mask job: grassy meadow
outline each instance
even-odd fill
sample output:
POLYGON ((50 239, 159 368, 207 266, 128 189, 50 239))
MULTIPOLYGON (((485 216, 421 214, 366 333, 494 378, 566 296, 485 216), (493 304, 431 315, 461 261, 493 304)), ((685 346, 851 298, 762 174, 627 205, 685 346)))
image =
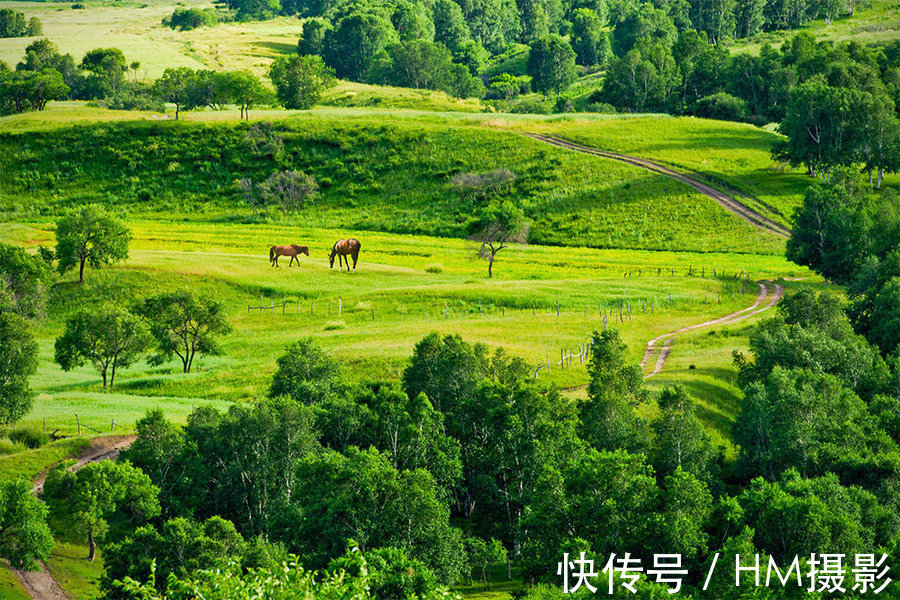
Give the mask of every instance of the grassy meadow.
MULTIPOLYGON (((433 330, 502 347, 534 364, 553 363, 538 372, 538 379, 566 388, 585 383, 587 370, 577 361, 564 371, 556 364, 561 350, 570 354, 605 322, 620 329, 635 362, 639 361, 647 338, 749 306, 757 286, 746 288, 731 278, 743 270, 751 279, 768 280, 809 275, 777 256, 712 253, 660 252, 535 246, 512 247, 499 253, 493 281, 486 278, 485 263, 476 259, 474 246, 465 240, 265 225, 135 221, 129 261, 113 268, 90 271, 82 287, 67 277, 54 288, 47 321, 36 325, 41 347, 41 365, 32 383, 38 395, 33 412, 22 423, 74 431, 76 412, 84 424, 105 431, 113 421, 128 428, 151 407, 161 407, 173 420, 182 421, 196 405, 219 406, 264 395, 278 358, 289 343, 308 335, 339 360, 351 382, 377 378, 398 379, 415 343, 433 330), (65 374, 52 360, 52 341, 61 331, 66 315, 75 308, 109 301, 125 306, 153 293, 186 286, 224 302, 235 329, 223 342, 224 356, 203 358, 189 376, 173 363, 154 368, 144 363, 118 373, 114 391, 103 392, 98 374, 87 366, 65 374), (358 270, 353 274, 328 268, 327 250, 333 240, 345 233, 356 235, 364 243, 358 270), (270 268, 266 251, 273 243, 297 243, 310 246, 311 257, 302 257, 302 266, 270 268), (276 308, 247 310, 261 305, 276 308)), ((53 243, 52 224, 36 222, 5 227, 4 240, 29 246, 53 243)), ((721 392, 737 402, 734 386, 721 392)))

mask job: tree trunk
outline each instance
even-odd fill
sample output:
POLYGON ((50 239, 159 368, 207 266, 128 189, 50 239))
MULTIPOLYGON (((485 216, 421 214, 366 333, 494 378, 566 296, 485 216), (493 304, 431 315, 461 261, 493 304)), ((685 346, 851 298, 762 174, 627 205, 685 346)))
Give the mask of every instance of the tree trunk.
POLYGON ((881 186, 883 181, 884 171, 882 166, 878 166, 877 185, 877 189, 881 190, 881 186))
POLYGON ((89 562, 93 563, 96 555, 96 542, 93 535, 92 531, 88 533, 88 539, 89 553, 88 558, 89 562))
POLYGON ((175 119, 176 121, 179 120, 179 105, 177 102, 175 106, 176 106, 175 119))
POLYGON ((492 278, 492 267, 494 260, 494 256, 492 253, 489 258, 489 263, 488 270, 489 278, 492 278))
POLYGON ((103 382, 103 388, 106 389, 107 387, 107 370, 105 366, 101 371, 102 378, 103 382))
POLYGON ((80 259, 79 278, 79 283, 83 283, 84 280, 83 275, 86 259, 86 256, 82 256, 80 259))
POLYGON ((113 363, 111 371, 111 375, 109 384, 109 388, 111 391, 114 385, 114 381, 116 372, 116 367, 115 363, 113 363))

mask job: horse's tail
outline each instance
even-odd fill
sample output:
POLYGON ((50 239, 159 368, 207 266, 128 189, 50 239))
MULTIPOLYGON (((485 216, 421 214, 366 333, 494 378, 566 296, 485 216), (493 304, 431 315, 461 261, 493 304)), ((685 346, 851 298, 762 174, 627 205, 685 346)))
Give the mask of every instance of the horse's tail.
POLYGON ((274 259, 275 247, 276 246, 272 246, 269 253, 270 261, 271 261, 274 259))

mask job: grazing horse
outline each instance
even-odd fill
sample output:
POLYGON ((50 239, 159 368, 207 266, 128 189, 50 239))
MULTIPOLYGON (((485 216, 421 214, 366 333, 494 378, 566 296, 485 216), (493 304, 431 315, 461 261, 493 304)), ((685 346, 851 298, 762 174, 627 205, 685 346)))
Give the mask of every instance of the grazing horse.
POLYGON ((290 267, 296 258, 299 267, 299 254, 304 254, 309 257, 309 251, 307 246, 289 245, 275 245, 270 248, 269 254, 271 266, 276 267, 278 266, 278 256, 290 256, 291 260, 288 267, 290 267))
POLYGON ((346 240, 342 239, 337 241, 333 247, 329 258, 330 262, 330 268, 333 268, 334 259, 337 254, 339 262, 339 271, 342 267, 342 260, 347 263, 348 271, 350 271, 350 265, 348 255, 352 257, 353 261, 353 270, 355 271, 361 244, 357 239, 353 238, 346 240))

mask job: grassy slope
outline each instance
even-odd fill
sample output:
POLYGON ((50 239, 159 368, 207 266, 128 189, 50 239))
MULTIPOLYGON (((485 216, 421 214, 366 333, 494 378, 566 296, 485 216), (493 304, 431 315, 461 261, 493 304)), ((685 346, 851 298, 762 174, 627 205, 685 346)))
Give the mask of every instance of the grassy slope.
POLYGON ((540 125, 539 129, 588 145, 612 151, 654 159, 695 175, 722 188, 734 191, 756 210, 783 224, 788 224, 793 211, 801 202, 803 191, 810 181, 806 176, 773 161, 769 153, 777 136, 765 130, 749 125, 685 117, 681 118, 642 117, 631 119, 615 119, 585 122, 577 118, 540 125))
MULTIPOLYGON (((867 6, 856 10, 854 15, 837 19, 828 24, 822 19, 818 19, 800 30, 811 32, 818 40, 837 41, 853 40, 864 43, 891 43, 900 37, 900 5, 894 0, 868 0, 867 6)), ((748 52, 757 54, 763 43, 768 43, 776 47, 795 34, 796 31, 780 31, 763 33, 751 40, 738 40, 731 49, 735 52, 748 52)))
POLYGON ((202 220, 240 220, 250 215, 233 181, 244 176, 261 182, 275 169, 301 169, 322 184, 316 205, 279 222, 308 226, 465 237, 467 222, 474 210, 471 196, 453 189, 450 178, 456 173, 505 168, 519 175, 511 194, 521 202, 531 220, 532 243, 615 248, 704 251, 711 248, 734 252, 781 252, 783 241, 724 211, 711 200, 666 177, 617 162, 562 150, 511 132, 478 126, 485 121, 436 122, 419 117, 397 118, 387 125, 381 117, 346 111, 340 118, 315 111, 298 114, 278 125, 285 142, 285 159, 253 156, 245 146, 246 126, 232 124, 133 123, 62 129, 50 132, 0 136, 0 189, 4 206, 21 215, 53 214, 71 203, 96 202, 128 207, 131 214, 191 214, 202 220))

